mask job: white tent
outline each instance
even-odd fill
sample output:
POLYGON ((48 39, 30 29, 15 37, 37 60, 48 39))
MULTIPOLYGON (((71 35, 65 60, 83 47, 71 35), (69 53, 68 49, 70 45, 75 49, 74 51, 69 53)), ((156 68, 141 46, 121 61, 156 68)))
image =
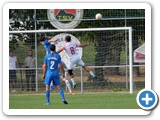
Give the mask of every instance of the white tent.
POLYGON ((134 62, 139 63, 145 63, 145 42, 144 44, 140 46, 140 47, 135 50, 134 51, 134 62))

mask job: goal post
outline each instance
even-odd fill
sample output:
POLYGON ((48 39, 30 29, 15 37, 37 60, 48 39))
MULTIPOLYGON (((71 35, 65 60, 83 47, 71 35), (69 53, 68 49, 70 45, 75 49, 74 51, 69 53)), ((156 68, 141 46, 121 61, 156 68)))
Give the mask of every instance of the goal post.
MULTIPOLYGON (((62 29, 46 30, 34 30, 18 31, 9 31, 9 34, 13 34, 26 33, 36 33, 34 34, 39 33, 61 33, 66 32, 64 33, 69 32, 78 32, 93 31, 116 31, 121 30, 126 31, 127 29, 128 33, 128 36, 127 36, 129 40, 128 43, 129 41, 129 47, 128 45, 129 49, 129 74, 130 78, 129 76, 130 81, 129 79, 130 85, 130 92, 132 95, 133 91, 133 59, 132 61, 133 57, 132 40, 132 27, 113 27, 111 28, 89 28, 73 29, 62 29)), ((36 79, 36 84, 37 82, 37 77, 36 79)), ((126 66, 128 66, 127 64, 126 66)))

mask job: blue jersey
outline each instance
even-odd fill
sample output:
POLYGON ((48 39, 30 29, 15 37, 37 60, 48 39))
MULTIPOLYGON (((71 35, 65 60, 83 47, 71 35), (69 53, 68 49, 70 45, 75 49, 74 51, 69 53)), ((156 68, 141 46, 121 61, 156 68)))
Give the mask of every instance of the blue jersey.
POLYGON ((44 60, 44 64, 48 65, 47 66, 47 70, 46 74, 47 76, 50 75, 55 76, 59 76, 58 64, 62 64, 60 55, 56 52, 52 53, 54 54, 51 53, 45 56, 44 60))
POLYGON ((49 40, 46 40, 42 43, 48 55, 50 52, 50 48, 51 44, 47 41, 49 40))

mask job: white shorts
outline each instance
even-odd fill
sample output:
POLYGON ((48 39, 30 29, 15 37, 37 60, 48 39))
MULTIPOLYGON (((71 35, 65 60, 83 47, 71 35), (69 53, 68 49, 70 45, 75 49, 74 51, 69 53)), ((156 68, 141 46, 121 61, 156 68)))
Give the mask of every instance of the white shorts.
POLYGON ((74 69, 74 68, 76 65, 77 64, 81 66, 84 66, 85 65, 81 58, 78 56, 79 57, 74 57, 70 58, 68 66, 69 71, 70 70, 74 69))

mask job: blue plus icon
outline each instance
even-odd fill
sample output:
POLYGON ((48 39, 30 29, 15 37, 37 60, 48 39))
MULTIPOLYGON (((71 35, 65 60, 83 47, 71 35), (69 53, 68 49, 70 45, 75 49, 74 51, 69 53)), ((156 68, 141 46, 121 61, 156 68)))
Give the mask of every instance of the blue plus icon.
POLYGON ((152 109, 154 106, 155 108, 155 106, 157 103, 157 94, 152 90, 143 90, 139 92, 137 96, 137 102, 139 106, 143 109, 148 110, 152 109))
POLYGON ((148 105, 149 105, 149 101, 153 101, 154 96, 150 98, 148 93, 147 92, 145 98, 142 98, 142 101, 145 101, 145 104, 148 105))

